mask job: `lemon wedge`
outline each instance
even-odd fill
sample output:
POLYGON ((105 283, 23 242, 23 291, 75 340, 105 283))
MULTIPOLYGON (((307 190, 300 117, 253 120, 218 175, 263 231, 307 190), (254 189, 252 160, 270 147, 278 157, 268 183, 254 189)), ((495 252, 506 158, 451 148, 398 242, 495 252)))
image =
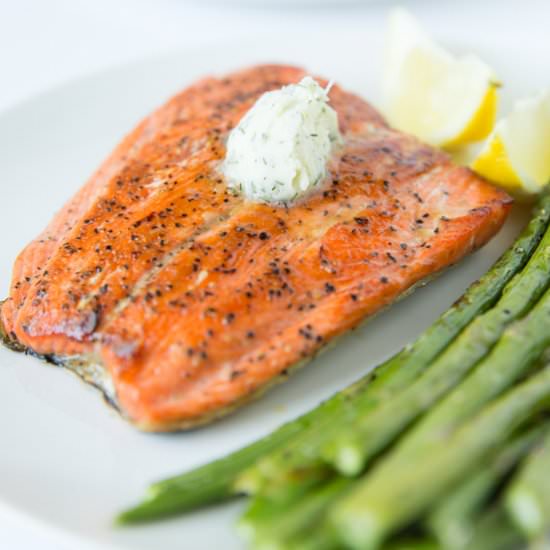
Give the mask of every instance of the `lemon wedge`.
POLYGON ((519 196, 537 194, 550 180, 550 90, 530 98, 517 101, 510 114, 498 122, 493 131, 478 155, 471 164, 473 170, 511 192, 519 196))
POLYGON ((495 124, 498 99, 498 84, 491 68, 478 58, 472 55, 454 57, 431 40, 411 14, 402 8, 396 8, 390 13, 385 52, 383 83, 383 92, 385 100, 385 113, 390 123, 398 129, 415 135, 429 143, 451 149, 482 140, 489 135, 495 124))

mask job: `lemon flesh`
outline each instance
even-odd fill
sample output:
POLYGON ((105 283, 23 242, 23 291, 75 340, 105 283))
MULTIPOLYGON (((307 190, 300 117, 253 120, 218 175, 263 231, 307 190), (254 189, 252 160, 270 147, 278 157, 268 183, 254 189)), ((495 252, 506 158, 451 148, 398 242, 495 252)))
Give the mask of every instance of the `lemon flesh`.
POLYGON ((508 153, 502 140, 499 136, 494 136, 487 144, 480 154, 473 162, 471 166, 477 173, 513 192, 520 191, 522 187, 521 179, 515 171, 510 161, 508 153))
POLYGON ((550 180, 550 90, 529 99, 518 101, 509 115, 497 123, 496 127, 479 154, 471 164, 472 169, 481 175, 505 188, 516 195, 532 195, 538 193, 550 180))
POLYGON ((470 55, 456 58, 430 40, 413 17, 403 9, 399 8, 391 13, 387 40, 385 66, 383 81, 386 117, 393 126, 403 131, 411 133, 434 145, 453 148, 482 140, 489 135, 495 123, 498 100, 497 85, 493 70, 478 58, 470 55))

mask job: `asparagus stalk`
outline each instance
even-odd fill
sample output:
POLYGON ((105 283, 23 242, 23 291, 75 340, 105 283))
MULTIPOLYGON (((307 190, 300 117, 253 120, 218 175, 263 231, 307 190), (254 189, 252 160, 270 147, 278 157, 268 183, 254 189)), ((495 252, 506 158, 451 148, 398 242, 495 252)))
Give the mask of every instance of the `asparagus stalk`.
POLYGON ((497 300, 505 285, 525 264, 541 239, 550 220, 550 194, 540 198, 532 219, 513 245, 478 282, 474 283, 459 300, 414 342, 369 374, 309 412, 295 420, 285 424, 269 435, 235 452, 199 468, 153 484, 143 502, 121 514, 117 519, 121 523, 149 521, 225 500, 240 492, 235 487, 236 478, 261 457, 284 447, 290 451, 289 464, 293 460, 295 448, 308 449, 308 441, 312 443, 311 449, 319 448, 317 436, 324 442, 323 435, 329 426, 335 429, 348 414, 354 415, 354 403, 360 396, 366 404, 374 395, 379 399, 405 386, 455 338, 457 334, 481 312, 485 311, 497 300), (374 389, 363 395, 371 383, 374 389), (304 447, 295 444, 298 440, 303 440, 304 447))
MULTIPOLYGON (((538 299, 550 282, 550 230, 547 231, 540 244, 524 269, 507 284, 500 299, 495 307, 476 318, 415 382, 371 411, 361 415, 336 437, 326 444, 322 452, 323 458, 345 475, 357 475, 368 461, 395 439, 406 427, 450 390, 482 359, 486 356, 509 324, 526 313, 538 299)), ((523 367, 530 364, 517 363, 503 373, 500 380, 492 381, 494 366, 475 372, 471 381, 454 392, 435 409, 437 413, 431 414, 414 440, 414 445, 418 447, 418 439, 437 439, 441 433, 445 434, 456 424, 478 410, 481 406, 524 372, 523 367)), ((539 312, 525 331, 535 332, 543 344, 538 324, 545 312, 539 312)), ((507 350, 506 341, 515 346, 513 337, 505 339, 497 356, 491 361, 491 365, 498 363, 507 350)), ((509 364, 504 360, 503 365, 509 364)))
MULTIPOLYGON (((289 505, 268 499, 261 496, 253 499, 249 507, 240 520, 238 526, 239 532, 249 543, 253 543, 255 548, 284 549, 296 546, 295 541, 317 529, 327 507, 350 487, 352 481, 346 478, 336 477, 319 488, 315 487, 301 498, 296 499, 289 505)), ((328 538, 326 543, 331 543, 328 538)))
POLYGON ((319 457, 321 450, 342 428, 372 410, 383 401, 394 395, 414 381, 422 372, 476 316, 485 311, 495 303, 504 287, 521 268, 539 243, 548 223, 550 210, 550 195, 541 198, 531 221, 515 243, 480 280, 472 285, 461 298, 415 341, 357 383, 351 392, 342 399, 332 398, 326 405, 327 414, 320 416, 296 437, 290 438, 288 442, 266 455, 238 478, 236 485, 243 492, 256 493, 284 482, 289 483, 313 475, 317 475, 325 468, 319 457))
MULTIPOLYGON (((507 440, 513 432, 541 409, 550 410, 550 366, 516 387, 487 407, 476 417, 456 432, 446 443, 420 459, 410 463, 408 468, 393 469, 385 459, 369 474, 355 485, 350 493, 332 507, 330 518, 342 541, 352 548, 369 549, 377 548, 392 533, 416 519, 454 486, 462 481, 478 467, 481 462, 507 440)), ((547 313, 550 317, 550 307, 547 313)))
POLYGON ((506 493, 505 497, 507 510, 517 526, 529 539, 537 539, 550 535, 550 433, 541 447, 529 457, 506 493))
POLYGON ((449 550, 462 550, 466 548, 470 541, 473 541, 480 512, 494 492, 496 487, 512 469, 540 440, 548 426, 537 426, 509 442, 492 457, 488 463, 448 495, 442 499, 428 515, 426 522, 430 530, 443 547, 449 550))

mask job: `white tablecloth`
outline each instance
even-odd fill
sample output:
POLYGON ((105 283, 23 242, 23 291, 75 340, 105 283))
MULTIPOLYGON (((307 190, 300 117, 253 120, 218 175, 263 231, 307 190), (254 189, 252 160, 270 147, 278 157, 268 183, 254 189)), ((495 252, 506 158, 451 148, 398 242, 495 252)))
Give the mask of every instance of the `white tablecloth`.
MULTIPOLYGON (((287 0, 279 8, 276 1, 249 0, 245 3, 227 1, 145 0, 0 0, 0 110, 64 81, 113 65, 156 53, 205 44, 263 36, 267 33, 281 33, 281 39, 304 30, 325 30, 329 41, 332 28, 359 31, 367 18, 379 20, 381 25, 389 3, 381 1, 348 2, 344 1, 322 2, 315 8, 313 0, 298 2, 294 5, 287 0)), ((550 3, 546 0, 447 0, 402 0, 435 31, 442 35, 451 26, 462 31, 465 37, 478 36, 489 28, 498 28, 514 41, 514 31, 519 25, 531 27, 534 36, 547 37, 550 24, 550 3)), ((10 550, 65 550, 58 543, 0 514, 0 548, 10 550)))

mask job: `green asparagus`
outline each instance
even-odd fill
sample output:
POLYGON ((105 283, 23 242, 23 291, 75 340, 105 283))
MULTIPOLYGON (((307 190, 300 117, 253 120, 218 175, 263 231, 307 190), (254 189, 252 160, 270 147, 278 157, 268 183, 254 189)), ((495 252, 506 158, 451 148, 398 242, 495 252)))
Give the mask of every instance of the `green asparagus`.
POLYGON ((474 411, 513 382, 533 364, 550 343, 550 331, 545 330, 549 326, 550 308, 550 291, 548 291, 526 318, 509 327, 493 351, 485 361, 480 364, 474 373, 455 390, 458 399, 451 394, 449 401, 454 406, 448 407, 445 401, 431 411, 424 421, 399 443, 396 449, 385 458, 379 470, 389 482, 399 476, 400 472, 421 461, 445 445, 446 441, 434 439, 430 441, 430 431, 425 429, 423 425, 439 428, 438 437, 443 435, 442 427, 453 425, 453 414, 456 422, 474 411), (432 445, 431 450, 425 441, 432 445))
POLYGON ((288 505, 283 504, 260 496, 253 499, 248 509, 241 519, 238 526, 240 534, 257 548, 264 548, 281 549, 291 547, 294 541, 306 535, 318 526, 329 504, 348 489, 352 482, 349 478, 336 477, 319 488, 315 488, 288 505))
MULTIPOLYGON (((526 313, 538 299, 550 282, 550 229, 548 229, 540 244, 524 269, 507 284, 500 299, 494 308, 477 317, 416 381, 368 413, 359 417, 325 445, 322 454, 324 459, 346 475, 357 475, 368 461, 395 439, 407 426, 449 391, 482 359, 486 356, 509 324, 526 313)), ((431 414, 421 437, 429 436, 437 439, 439 433, 446 433, 458 422, 474 412, 489 399, 523 372, 517 364, 504 373, 500 384, 492 384, 493 368, 489 369, 489 384, 476 380, 484 376, 486 369, 475 372, 474 378, 467 388, 462 387, 443 401, 437 414, 431 414)), ((497 363, 507 351, 503 349, 492 361, 497 363)), ((543 311, 531 323, 538 323, 543 311)), ((539 326, 535 326, 534 331, 540 336, 539 326)), ((515 340, 509 336, 513 346, 515 340)))
POLYGON ((546 536, 550 536, 550 433, 539 450, 533 453, 522 468, 506 493, 506 505, 510 515, 518 527, 529 539, 537 539, 546 536))
POLYGON ((490 405, 453 435, 446 444, 410 464, 408 468, 400 468, 396 471, 384 460, 353 487, 350 493, 332 507, 330 518, 343 542, 354 548, 369 549, 377 548, 389 535, 418 517, 476 469, 482 461, 506 441, 514 431, 541 410, 550 410, 550 366, 543 370, 507 393, 490 405))
POLYGON ((541 439, 547 429, 546 425, 534 427, 526 433, 516 437, 501 449, 482 467, 456 489, 442 499, 428 515, 426 523, 431 531, 443 547, 449 550, 463 550, 473 538, 480 511, 494 492, 496 487, 511 470, 541 439))

